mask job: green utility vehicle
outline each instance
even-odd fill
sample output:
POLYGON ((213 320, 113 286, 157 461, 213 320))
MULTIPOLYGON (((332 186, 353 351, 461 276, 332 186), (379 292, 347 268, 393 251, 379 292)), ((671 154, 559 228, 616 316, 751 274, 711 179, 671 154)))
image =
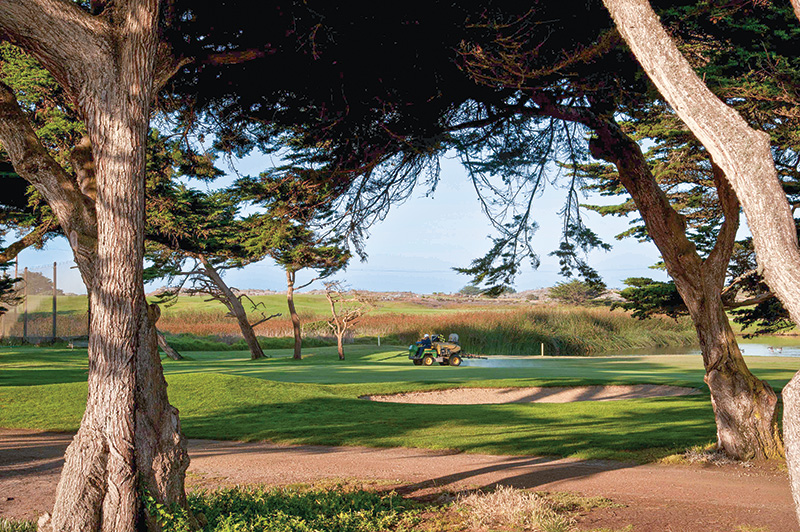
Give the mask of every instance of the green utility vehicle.
POLYGON ((437 362, 441 365, 459 366, 462 362, 462 349, 458 342, 458 335, 452 334, 446 342, 437 335, 432 336, 431 347, 425 347, 419 344, 410 345, 408 358, 416 365, 430 366, 437 362))

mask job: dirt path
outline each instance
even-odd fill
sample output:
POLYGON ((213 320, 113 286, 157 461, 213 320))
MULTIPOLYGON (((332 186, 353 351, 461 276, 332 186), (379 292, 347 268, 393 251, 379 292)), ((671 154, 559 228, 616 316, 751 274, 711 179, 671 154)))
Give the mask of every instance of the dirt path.
MULTIPOLYGON (((767 466, 638 466, 613 462, 460 454, 446 454, 415 449, 380 449, 309 446, 281 446, 264 443, 242 443, 191 439, 189 446, 192 461, 188 477, 189 488, 251 483, 282 484, 329 479, 345 479, 389 484, 404 494, 425 495, 442 489, 483 488, 500 484, 546 491, 569 491, 591 496, 605 496, 625 506, 594 511, 580 519, 581 529, 633 525, 634 532, 794 532, 800 530, 796 523, 786 474, 767 466)), ((51 508, 65 448, 73 435, 0 429, 0 517, 32 518, 51 508)))

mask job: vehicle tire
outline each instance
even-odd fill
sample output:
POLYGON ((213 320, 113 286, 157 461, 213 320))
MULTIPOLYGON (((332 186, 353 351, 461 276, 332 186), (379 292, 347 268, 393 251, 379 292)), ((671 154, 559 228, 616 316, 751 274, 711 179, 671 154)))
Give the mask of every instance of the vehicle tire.
POLYGON ((453 355, 450 357, 449 364, 452 366, 460 366, 462 361, 461 357, 457 355, 453 355))
POLYGON ((418 365, 416 366, 422 365, 422 359, 412 359, 414 365, 418 365))
POLYGON ((435 360, 432 356, 428 355, 427 355, 423 357, 422 361, 422 365, 427 366, 431 366, 433 365, 435 360))

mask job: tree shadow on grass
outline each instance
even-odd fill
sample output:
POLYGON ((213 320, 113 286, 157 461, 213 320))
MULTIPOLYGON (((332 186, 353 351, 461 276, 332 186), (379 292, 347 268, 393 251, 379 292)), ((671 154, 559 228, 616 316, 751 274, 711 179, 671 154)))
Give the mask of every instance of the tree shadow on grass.
POLYGON ((715 438, 714 418, 707 396, 595 403, 516 405, 407 405, 367 402, 336 397, 307 398, 296 402, 235 406, 218 411, 213 415, 185 413, 181 419, 187 437, 252 441, 263 440, 308 445, 334 445, 380 447, 415 447, 464 451, 475 453, 574 457, 645 461, 659 458, 695 445, 704 445, 715 438))

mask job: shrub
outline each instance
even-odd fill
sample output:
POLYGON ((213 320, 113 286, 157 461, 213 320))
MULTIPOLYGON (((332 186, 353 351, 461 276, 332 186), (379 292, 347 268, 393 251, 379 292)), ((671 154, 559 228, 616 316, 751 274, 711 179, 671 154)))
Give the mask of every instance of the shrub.
POLYGON ((549 297, 563 303, 579 305, 585 304, 601 295, 605 289, 605 287, 596 283, 592 283, 578 280, 574 280, 567 282, 562 282, 551 288, 548 293, 549 297))

